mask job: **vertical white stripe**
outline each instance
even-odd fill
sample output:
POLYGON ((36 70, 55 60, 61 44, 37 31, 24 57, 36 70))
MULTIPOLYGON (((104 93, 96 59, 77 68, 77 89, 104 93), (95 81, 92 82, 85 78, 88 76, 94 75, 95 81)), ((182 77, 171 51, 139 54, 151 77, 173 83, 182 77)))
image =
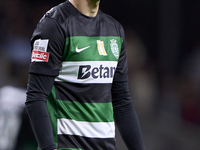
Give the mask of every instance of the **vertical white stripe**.
POLYGON ((97 138, 114 138, 115 136, 115 127, 114 122, 90 122, 78 121, 66 119, 62 118, 63 119, 58 119, 57 124, 58 122, 57 126, 58 130, 58 134, 62 134, 75 135, 88 137, 97 138))

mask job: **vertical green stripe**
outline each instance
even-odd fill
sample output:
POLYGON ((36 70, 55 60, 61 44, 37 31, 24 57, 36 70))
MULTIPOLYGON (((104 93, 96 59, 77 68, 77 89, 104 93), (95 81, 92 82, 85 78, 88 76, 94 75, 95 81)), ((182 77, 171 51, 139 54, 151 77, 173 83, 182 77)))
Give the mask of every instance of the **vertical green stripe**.
POLYGON ((53 131, 54 140, 56 144, 56 147, 58 142, 57 133, 57 109, 58 111, 56 97, 55 85, 54 87, 53 85, 52 90, 50 94, 46 103, 48 110, 50 118, 53 131))
POLYGON ((73 119, 74 120, 79 121, 98 122, 112 122, 114 121, 113 116, 113 110, 112 103, 83 103, 72 101, 66 101, 58 100, 58 112, 59 118, 73 119))

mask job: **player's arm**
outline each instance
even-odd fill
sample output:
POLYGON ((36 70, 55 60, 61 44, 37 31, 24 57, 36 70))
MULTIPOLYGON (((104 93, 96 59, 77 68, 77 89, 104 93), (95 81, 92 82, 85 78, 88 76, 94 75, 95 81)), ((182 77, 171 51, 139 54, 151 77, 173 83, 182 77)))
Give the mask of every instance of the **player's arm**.
MULTIPOLYGON (((131 150, 144 150, 144 147, 141 135, 141 131, 138 119, 134 107, 133 107, 130 95, 128 85, 128 81, 117 81, 113 83, 112 90, 113 105, 115 122, 125 143, 128 149, 131 150)), ((125 79, 128 77, 119 77, 125 79)))
POLYGON ((38 145, 39 146, 41 150, 52 150, 56 149, 56 146, 54 142, 52 129, 48 112, 46 105, 46 101, 48 96, 49 95, 54 81, 54 77, 41 75, 33 74, 29 74, 29 78, 27 92, 27 99, 25 105, 26 105, 26 109, 30 119, 33 131, 37 141, 38 145))
POLYGON ((141 135, 141 131, 137 115, 134 108, 132 104, 131 98, 128 85, 128 80, 127 71, 128 73, 126 55, 125 44, 125 40, 123 30, 121 27, 120 31, 122 35, 123 41, 124 39, 121 52, 118 64, 112 86, 112 99, 114 112, 114 116, 115 122, 126 145, 129 150, 145 150, 141 135))
POLYGON ((53 136, 52 128, 50 120, 48 111, 46 106, 46 102, 47 98, 51 91, 54 81, 55 77, 59 75, 60 67, 61 67, 63 51, 65 43, 65 36, 61 26, 56 20, 48 16, 51 14, 47 14, 40 22, 37 26, 36 30, 34 31, 33 36, 31 40, 32 46, 32 61, 30 65, 29 72, 29 78, 27 92, 27 99, 25 104, 31 123, 33 131, 39 146, 41 150, 52 150, 56 149, 56 147, 53 136), (42 53, 45 58, 37 57, 42 53))

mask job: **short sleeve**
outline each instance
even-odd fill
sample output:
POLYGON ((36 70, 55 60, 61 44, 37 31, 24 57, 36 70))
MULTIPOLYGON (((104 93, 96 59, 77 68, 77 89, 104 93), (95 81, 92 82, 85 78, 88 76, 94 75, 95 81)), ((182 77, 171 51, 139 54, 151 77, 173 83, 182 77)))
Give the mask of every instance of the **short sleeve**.
POLYGON ((61 66, 62 62, 62 58, 65 42, 65 36, 64 32, 61 27, 55 19, 48 17, 46 17, 40 21, 32 36, 31 42, 32 48, 31 62, 30 66, 29 73, 33 73, 42 75, 57 76, 59 75, 59 73, 61 66))

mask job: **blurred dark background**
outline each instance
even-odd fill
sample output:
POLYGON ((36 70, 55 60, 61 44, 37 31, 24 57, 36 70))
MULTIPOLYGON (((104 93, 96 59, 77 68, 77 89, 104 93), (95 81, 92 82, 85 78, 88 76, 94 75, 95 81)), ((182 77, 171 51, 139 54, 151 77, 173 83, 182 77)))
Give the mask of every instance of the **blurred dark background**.
MULTIPOLYGON (((112 16, 122 24, 125 30, 128 61, 129 65, 129 80, 132 99, 140 121, 144 142, 147 150, 200 150, 200 74, 200 0, 142 0, 138 1, 134 0, 128 0, 124 1, 116 0, 101 0, 100 10, 112 16)), ((1 133, 7 124, 1 118, 5 119, 5 111, 11 113, 17 113, 8 107, 1 110, 2 95, 11 94, 3 92, 4 87, 9 85, 15 87, 26 88, 28 73, 28 66, 30 62, 31 48, 29 43, 32 33, 43 14, 52 7, 64 1, 62 0, 0 0, 0 43, 0 106, 0 150, 6 150, 8 149, 1 149, 5 139, 6 133, 1 133)), ((24 107, 20 106, 21 110, 18 116, 19 122, 19 129, 14 136, 13 148, 8 150, 34 150, 36 146, 34 138, 32 135, 26 113, 23 111, 24 107)), ((118 147, 119 150, 126 150, 123 142, 117 131, 118 147)), ((23 97, 21 102, 25 103, 23 97)), ((10 120, 7 120, 8 125, 10 120)))

